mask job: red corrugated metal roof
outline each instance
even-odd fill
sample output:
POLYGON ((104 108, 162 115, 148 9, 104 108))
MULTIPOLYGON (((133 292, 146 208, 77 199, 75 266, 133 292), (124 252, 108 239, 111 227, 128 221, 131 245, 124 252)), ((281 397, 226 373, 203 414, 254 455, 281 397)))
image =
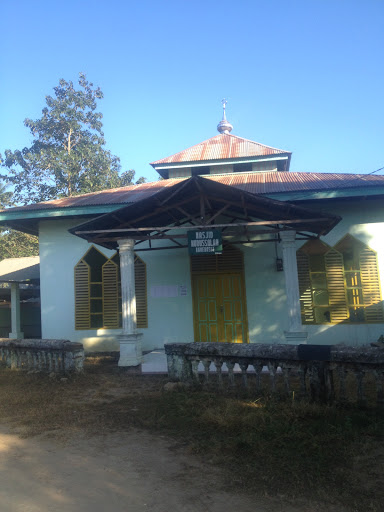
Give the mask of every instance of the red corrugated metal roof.
POLYGON ((12 211, 29 209, 28 210, 38 209, 76 207, 104 205, 107 204, 123 204, 138 201, 144 197, 148 197, 154 194, 164 187, 170 187, 180 180, 175 179, 165 180, 111 189, 75 196, 44 202, 27 205, 22 207, 18 207, 7 209, 12 211))
MULTIPOLYGON (((272 172, 238 173, 215 175, 206 175, 202 177, 255 194, 271 194, 288 192, 325 191, 353 188, 364 188, 378 186, 384 186, 384 176, 356 174, 287 172, 270 171, 272 172)), ((171 187, 184 179, 180 178, 164 180, 108 190, 19 207, 10 208, 5 211, 40 210, 73 207, 78 207, 132 203, 151 196, 165 187, 171 187)))
POLYGON ((208 161, 222 159, 229 159, 264 156, 284 154, 290 154, 290 152, 274 148, 230 134, 222 133, 196 145, 170 156, 151 163, 152 167, 161 164, 200 161, 208 161))

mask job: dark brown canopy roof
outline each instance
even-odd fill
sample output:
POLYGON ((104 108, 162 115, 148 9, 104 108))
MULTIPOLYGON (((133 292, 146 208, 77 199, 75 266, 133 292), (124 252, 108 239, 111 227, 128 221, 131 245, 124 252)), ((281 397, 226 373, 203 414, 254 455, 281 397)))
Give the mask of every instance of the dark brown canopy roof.
MULTIPOLYGON (((112 249, 117 248, 117 239, 132 238, 138 241, 161 238, 168 239, 185 238, 185 235, 173 235, 168 232, 174 233, 178 226, 212 227, 239 228, 244 232, 246 228, 258 227, 257 235, 285 229, 291 229, 316 235, 325 235, 340 221, 339 217, 304 208, 291 204, 248 193, 211 180, 197 176, 177 183, 173 186, 161 189, 155 194, 134 203, 98 217, 69 230, 73 234, 112 249)), ((182 245, 172 240, 178 246, 182 245)))

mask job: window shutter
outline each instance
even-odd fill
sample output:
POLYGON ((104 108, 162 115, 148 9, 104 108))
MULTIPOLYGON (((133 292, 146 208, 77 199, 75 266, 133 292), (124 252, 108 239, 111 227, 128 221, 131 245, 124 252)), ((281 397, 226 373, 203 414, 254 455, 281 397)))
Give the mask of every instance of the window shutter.
POLYGON ((310 275, 309 262, 309 258, 306 254, 301 251, 297 251, 297 264, 299 285, 300 301, 302 314, 304 315, 304 320, 306 323, 310 323, 314 322, 314 313, 312 299, 312 293, 310 275))
POLYGON ((376 253, 367 248, 360 251, 360 265, 363 299, 365 310, 366 321, 371 322, 383 322, 383 308, 381 300, 381 296, 379 278, 376 253))
MULTIPOLYGON (((243 254, 242 251, 233 246, 229 245, 225 249, 221 255, 213 255, 216 259, 217 272, 222 272, 226 273, 229 272, 243 272, 244 268, 243 254)), ((206 256, 202 256, 203 259, 206 256)))
POLYGON ((200 255, 195 255, 191 256, 191 272, 199 274, 204 273, 209 273, 213 274, 218 273, 224 273, 235 272, 242 273, 244 269, 244 260, 242 251, 231 245, 227 245, 221 255, 210 254, 200 255))
POLYGON ((135 274, 135 282, 136 304, 136 322, 138 328, 148 328, 147 300, 147 293, 146 270, 146 264, 135 254, 134 266, 135 274))
POLYGON ((118 267, 113 261, 109 260, 102 266, 103 307, 103 326, 106 328, 117 329, 119 326, 119 315, 118 292, 118 267))
POLYGON ((331 318, 331 322, 337 323, 348 320, 349 316, 346 302, 344 278, 343 255, 334 249, 332 249, 325 254, 325 264, 327 279, 329 297, 329 301, 331 318))
POLYGON ((75 266, 75 329, 90 329, 90 292, 89 288, 90 272, 90 268, 85 262, 81 261, 75 266))

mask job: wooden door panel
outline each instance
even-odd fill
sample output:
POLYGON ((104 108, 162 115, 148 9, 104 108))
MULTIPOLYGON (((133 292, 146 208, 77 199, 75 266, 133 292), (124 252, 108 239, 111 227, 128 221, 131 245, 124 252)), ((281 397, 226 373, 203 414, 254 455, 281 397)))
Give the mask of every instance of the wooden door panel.
POLYGON ((228 343, 232 343, 234 338, 234 334, 233 325, 232 323, 225 323, 224 326, 224 331, 225 337, 224 341, 228 343))
POLYGON ((244 294, 242 287, 243 282, 241 275, 232 274, 226 275, 222 274, 218 274, 213 276, 203 275, 197 276, 196 274, 193 279, 193 284, 195 312, 198 317, 194 319, 195 325, 195 337, 196 341, 201 341, 242 343, 247 341, 246 328, 247 330, 246 314, 244 294))
POLYGON ((237 298, 241 299, 242 295, 242 285, 240 276, 233 276, 232 279, 232 296, 237 298))
POLYGON ((210 337, 209 341, 214 342, 218 342, 219 340, 218 324, 216 323, 211 323, 209 324, 210 332, 210 337))
POLYGON ((198 298, 204 298, 205 296, 206 284, 203 279, 199 278, 200 279, 197 279, 195 283, 197 291, 197 294, 198 298))
POLYGON ((236 329, 236 335, 235 337, 236 341, 234 342, 239 343, 243 343, 245 342, 244 335, 244 328, 242 324, 238 323, 235 325, 236 329))
POLYGON ((218 320, 217 315, 217 304, 216 300, 211 300, 211 298, 208 302, 208 313, 209 313, 208 317, 208 321, 211 322, 215 322, 215 324, 218 320))
POLYGON ((240 343, 244 342, 244 311, 242 295, 242 283, 241 276, 236 275, 222 276, 222 288, 223 292, 222 296, 224 313, 223 317, 225 342, 240 343))
POLYGON ((207 306, 206 302, 199 300, 198 305, 198 314, 199 322, 206 322, 207 320, 207 306))
POLYGON ((207 325, 207 324, 200 323, 199 326, 199 341, 204 342, 208 342, 209 340, 207 325))
POLYGON ((241 322, 243 318, 243 306, 242 301, 238 300, 237 300, 235 301, 234 302, 234 308, 233 306, 234 314, 234 320, 238 322, 240 321, 241 322))
POLYGON ((218 281, 216 277, 200 276, 195 278, 193 288, 195 295, 195 311, 198 315, 195 321, 195 338, 198 334, 198 338, 196 341, 206 342, 219 341, 218 309, 217 300, 218 281))
POLYGON ((222 293, 223 299, 230 298, 231 298, 232 295, 231 278, 230 276, 221 276, 221 283, 222 293))
POLYGON ((205 297, 211 298, 215 300, 216 299, 217 291, 217 279, 215 278, 208 278, 206 282, 205 297))
POLYGON ((232 322, 233 320, 233 310, 231 302, 227 300, 228 301, 224 301, 223 308, 224 322, 232 322))

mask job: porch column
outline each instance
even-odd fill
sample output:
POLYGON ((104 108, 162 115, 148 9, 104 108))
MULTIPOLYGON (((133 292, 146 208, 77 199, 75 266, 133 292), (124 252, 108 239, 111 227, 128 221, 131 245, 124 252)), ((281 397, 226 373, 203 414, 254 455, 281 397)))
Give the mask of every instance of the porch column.
POLYGON ((296 231, 283 231, 279 233, 282 243, 282 250, 287 299, 289 319, 289 330, 284 332, 287 343, 306 343, 307 333, 304 329, 301 322, 300 296, 299 289, 299 285, 297 269, 296 248, 295 241, 296 231))
POLYGON ((21 330, 20 300, 20 292, 19 283, 12 282, 10 283, 11 291, 11 331, 9 334, 9 338, 14 339, 24 339, 24 334, 21 330))
POLYGON ((135 285, 134 262, 134 250, 135 240, 131 239, 126 239, 118 241, 120 260, 121 286, 122 296, 122 333, 119 337, 120 343, 120 356, 118 366, 137 366, 141 364, 142 360, 142 346, 141 344, 142 334, 136 332, 136 304, 135 285))

